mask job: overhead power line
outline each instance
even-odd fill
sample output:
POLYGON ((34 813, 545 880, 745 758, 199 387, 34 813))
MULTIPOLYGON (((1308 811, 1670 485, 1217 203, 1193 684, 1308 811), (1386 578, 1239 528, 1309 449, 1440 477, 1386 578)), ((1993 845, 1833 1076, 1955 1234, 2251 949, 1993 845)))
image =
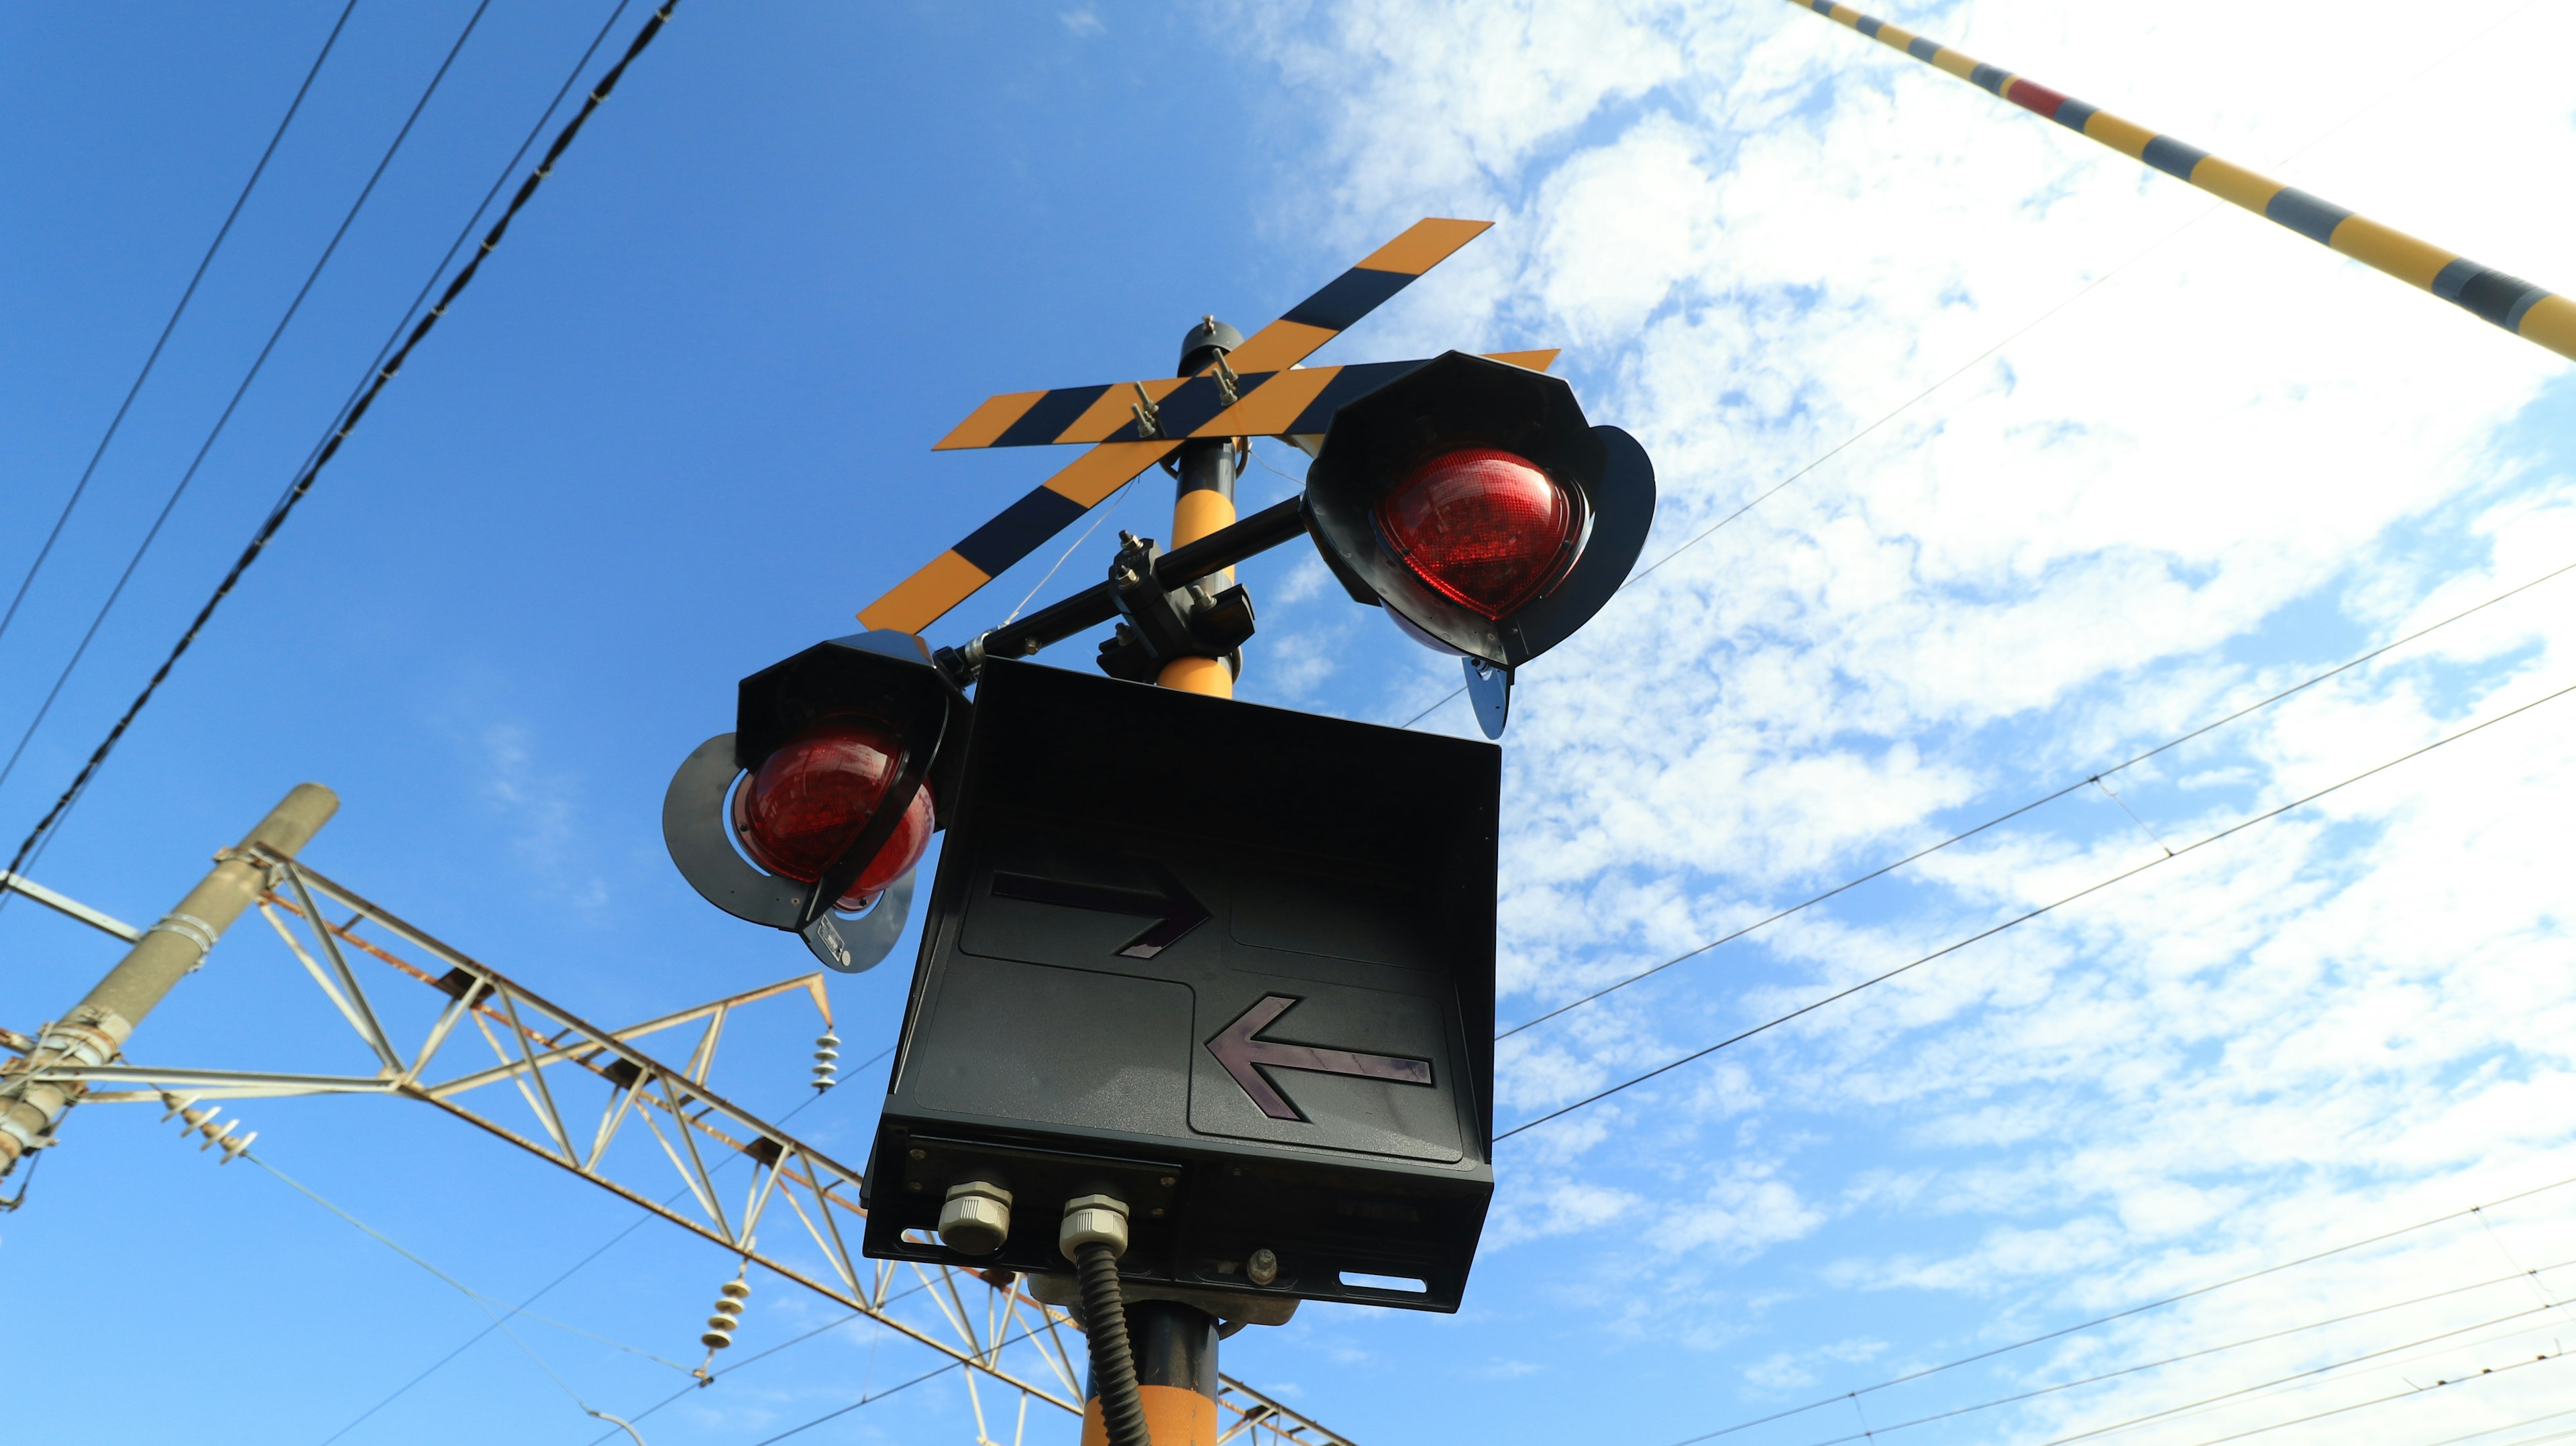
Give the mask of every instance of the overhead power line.
POLYGON ((5 784, 185 493, 330 261, 488 9, 490 0, 480 0, 284 311, 176 483, 30 721, 6 762, 0 764, 0 784, 5 784))
MULTIPOLYGON (((2233 711, 2156 746, 1808 898, 1497 1033, 1498 1041, 1546 1022, 1892 872, 2248 716, 2576 569, 2572 562, 2363 653, 2343 663, 2233 711)), ((2123 801, 2122 808, 2145 829, 2146 825, 2123 801)), ((2146 830, 2161 847, 2166 847, 2152 829, 2146 830)))
POLYGON ((2529 711, 2576 691, 2576 684, 2552 692, 2301 797, 2243 819, 2237 823, 1884 972, 1861 981, 1701 1049, 1630 1078, 1496 1135, 1498 1142, 1581 1109, 1884 982, 2181 857, 2529 711))
MULTIPOLYGON (((1862 1433, 1816 1442, 1810 1446, 1833 1446, 2005 1406, 2286 1337, 2475 1290, 2528 1279, 2526 1272, 2516 1273, 2376 1307, 2106 1371, 1873 1428, 1862 1433)), ((2541 1313, 2550 1307, 2541 1305, 2395 1346, 2388 1347, 2227 1394, 2232 1396, 2334 1370, 2438 1340, 2541 1313)), ((2562 1262, 2542 1270, 2564 1269, 2573 1262, 2562 1262)))
POLYGON ((659 33, 679 0, 666 0, 642 26, 624 54, 591 91, 484 238, 477 253, 456 273, 434 307, 421 317, 401 346, 382 364, 278 502, 143 688, 59 797, 18 848, 6 872, 21 873, 28 858, 45 843, 219 607, 258 558, 350 434, 407 359, 479 271, 482 261, 493 253, 513 221, 626 70, 659 33))
MULTIPOLYGON (((2534 1306, 2225 1391, 2059 1439, 2060 1443, 2078 1441, 2189 1413, 2296 1382, 2309 1381, 2352 1366, 2538 1315, 2549 1308, 2534 1306)), ((1806 1446, 1841 1446, 1983 1410, 2016 1403, 2126 1373, 2114 1372, 2077 1382, 2030 1391, 1813 1442, 1806 1446)), ((2172 1360, 2191 1359, 2188 1354, 2172 1360)), ((2132 1370, 2152 1369, 2145 1365, 2132 1370)))
POLYGON ((2198 1298, 2463 1219, 2481 1218, 2483 1212, 2576 1185, 2574 1175, 2246 1272, 1934 1365, 1905 1372, 1893 1377, 1676 1442, 1672 1446, 1692 1446, 1869 1395, 2198 1298))
POLYGON ((356 6, 357 0, 347 1, 255 165, 190 278, 57 517, 0 618, 0 637, 4 637, 85 491, 198 288, 273 157, 356 6))

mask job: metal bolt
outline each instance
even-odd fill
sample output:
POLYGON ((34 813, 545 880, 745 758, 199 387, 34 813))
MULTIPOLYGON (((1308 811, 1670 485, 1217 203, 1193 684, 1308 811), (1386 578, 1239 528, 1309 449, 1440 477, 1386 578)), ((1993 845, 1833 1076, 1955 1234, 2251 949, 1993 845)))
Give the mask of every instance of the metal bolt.
POLYGON ((926 1159, 926 1150, 919 1148, 915 1148, 909 1151, 909 1157, 917 1161, 926 1159))
POLYGON ((1159 1206, 1148 1211, 1150 1216, 1156 1218, 1162 1217, 1165 1213, 1164 1209, 1159 1206))
POLYGON ((1255 1285, 1268 1286, 1277 1279, 1279 1272, 1279 1262, 1274 1252, 1267 1248, 1259 1248, 1252 1252, 1247 1262, 1246 1270, 1247 1278, 1255 1285))
POLYGON ((1176 1177, 1170 1176, 1160 1177, 1159 1184, 1165 1188, 1169 1188, 1175 1186, 1177 1182, 1176 1177))

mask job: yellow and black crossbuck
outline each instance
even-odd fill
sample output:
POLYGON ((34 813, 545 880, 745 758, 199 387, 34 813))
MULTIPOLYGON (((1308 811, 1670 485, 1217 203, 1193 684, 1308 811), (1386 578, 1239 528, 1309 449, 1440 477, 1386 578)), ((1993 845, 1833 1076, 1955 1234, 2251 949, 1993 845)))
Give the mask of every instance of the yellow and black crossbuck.
MULTIPOLYGON (((1417 223, 1193 376, 1010 393, 989 398, 936 445, 933 450, 1090 443, 1090 450, 858 613, 866 627, 919 633, 1129 481, 1194 438, 1304 435, 1324 432, 1340 405, 1424 364, 1420 360, 1308 368, 1299 363, 1491 226, 1491 222, 1430 218, 1417 223)), ((1545 371, 1559 353, 1545 350, 1494 354, 1496 360, 1545 371)))

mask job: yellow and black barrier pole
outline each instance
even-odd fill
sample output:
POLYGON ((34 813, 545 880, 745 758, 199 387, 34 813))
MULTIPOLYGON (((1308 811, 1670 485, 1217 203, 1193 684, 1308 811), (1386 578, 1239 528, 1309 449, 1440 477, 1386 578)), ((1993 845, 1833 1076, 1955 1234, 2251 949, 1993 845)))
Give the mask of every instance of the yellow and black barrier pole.
POLYGON ((2576 301, 2453 253, 2140 125, 1830 0, 1789 0, 2100 143, 2442 299, 2564 357, 2576 359, 2576 301))

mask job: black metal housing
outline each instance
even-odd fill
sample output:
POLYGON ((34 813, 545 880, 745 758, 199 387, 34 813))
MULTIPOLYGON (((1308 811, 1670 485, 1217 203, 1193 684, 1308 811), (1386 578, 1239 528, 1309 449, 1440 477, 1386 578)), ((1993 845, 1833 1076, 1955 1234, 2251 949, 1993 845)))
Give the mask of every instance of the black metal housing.
POLYGON ((1339 408, 1309 474, 1305 497, 1313 534, 1329 565, 1356 599, 1364 592, 1452 650, 1514 668, 1561 642, 1589 620, 1626 579, 1641 549, 1656 506, 1652 464, 1641 446, 1617 427, 1588 425, 1569 385, 1558 377, 1454 350, 1339 408), (1478 446, 1501 448, 1526 458, 1578 495, 1586 526, 1578 554, 1547 591, 1508 617, 1491 621, 1441 595, 1384 547, 1373 514, 1380 495, 1418 464, 1446 451, 1478 446))
POLYGON ((1130 1204, 1132 1240, 1121 1273, 1176 1286, 1455 1311, 1490 1199, 1498 750, 1489 744, 1273 709, 997 658, 987 663, 869 1171, 868 1256, 1064 1273, 1055 1232, 1066 1199, 1105 1188, 1130 1204), (1013 1191, 1013 1229, 997 1253, 971 1258, 938 1243, 935 1223, 949 1187, 979 1178, 1013 1191), (1284 1051, 1348 1051, 1379 1066, 1244 1064, 1243 1040, 1284 1051), (1246 1264, 1262 1248, 1281 1262, 1275 1282, 1254 1287, 1246 1264), (1347 1281, 1349 1273, 1422 1281, 1420 1293, 1347 1281))

